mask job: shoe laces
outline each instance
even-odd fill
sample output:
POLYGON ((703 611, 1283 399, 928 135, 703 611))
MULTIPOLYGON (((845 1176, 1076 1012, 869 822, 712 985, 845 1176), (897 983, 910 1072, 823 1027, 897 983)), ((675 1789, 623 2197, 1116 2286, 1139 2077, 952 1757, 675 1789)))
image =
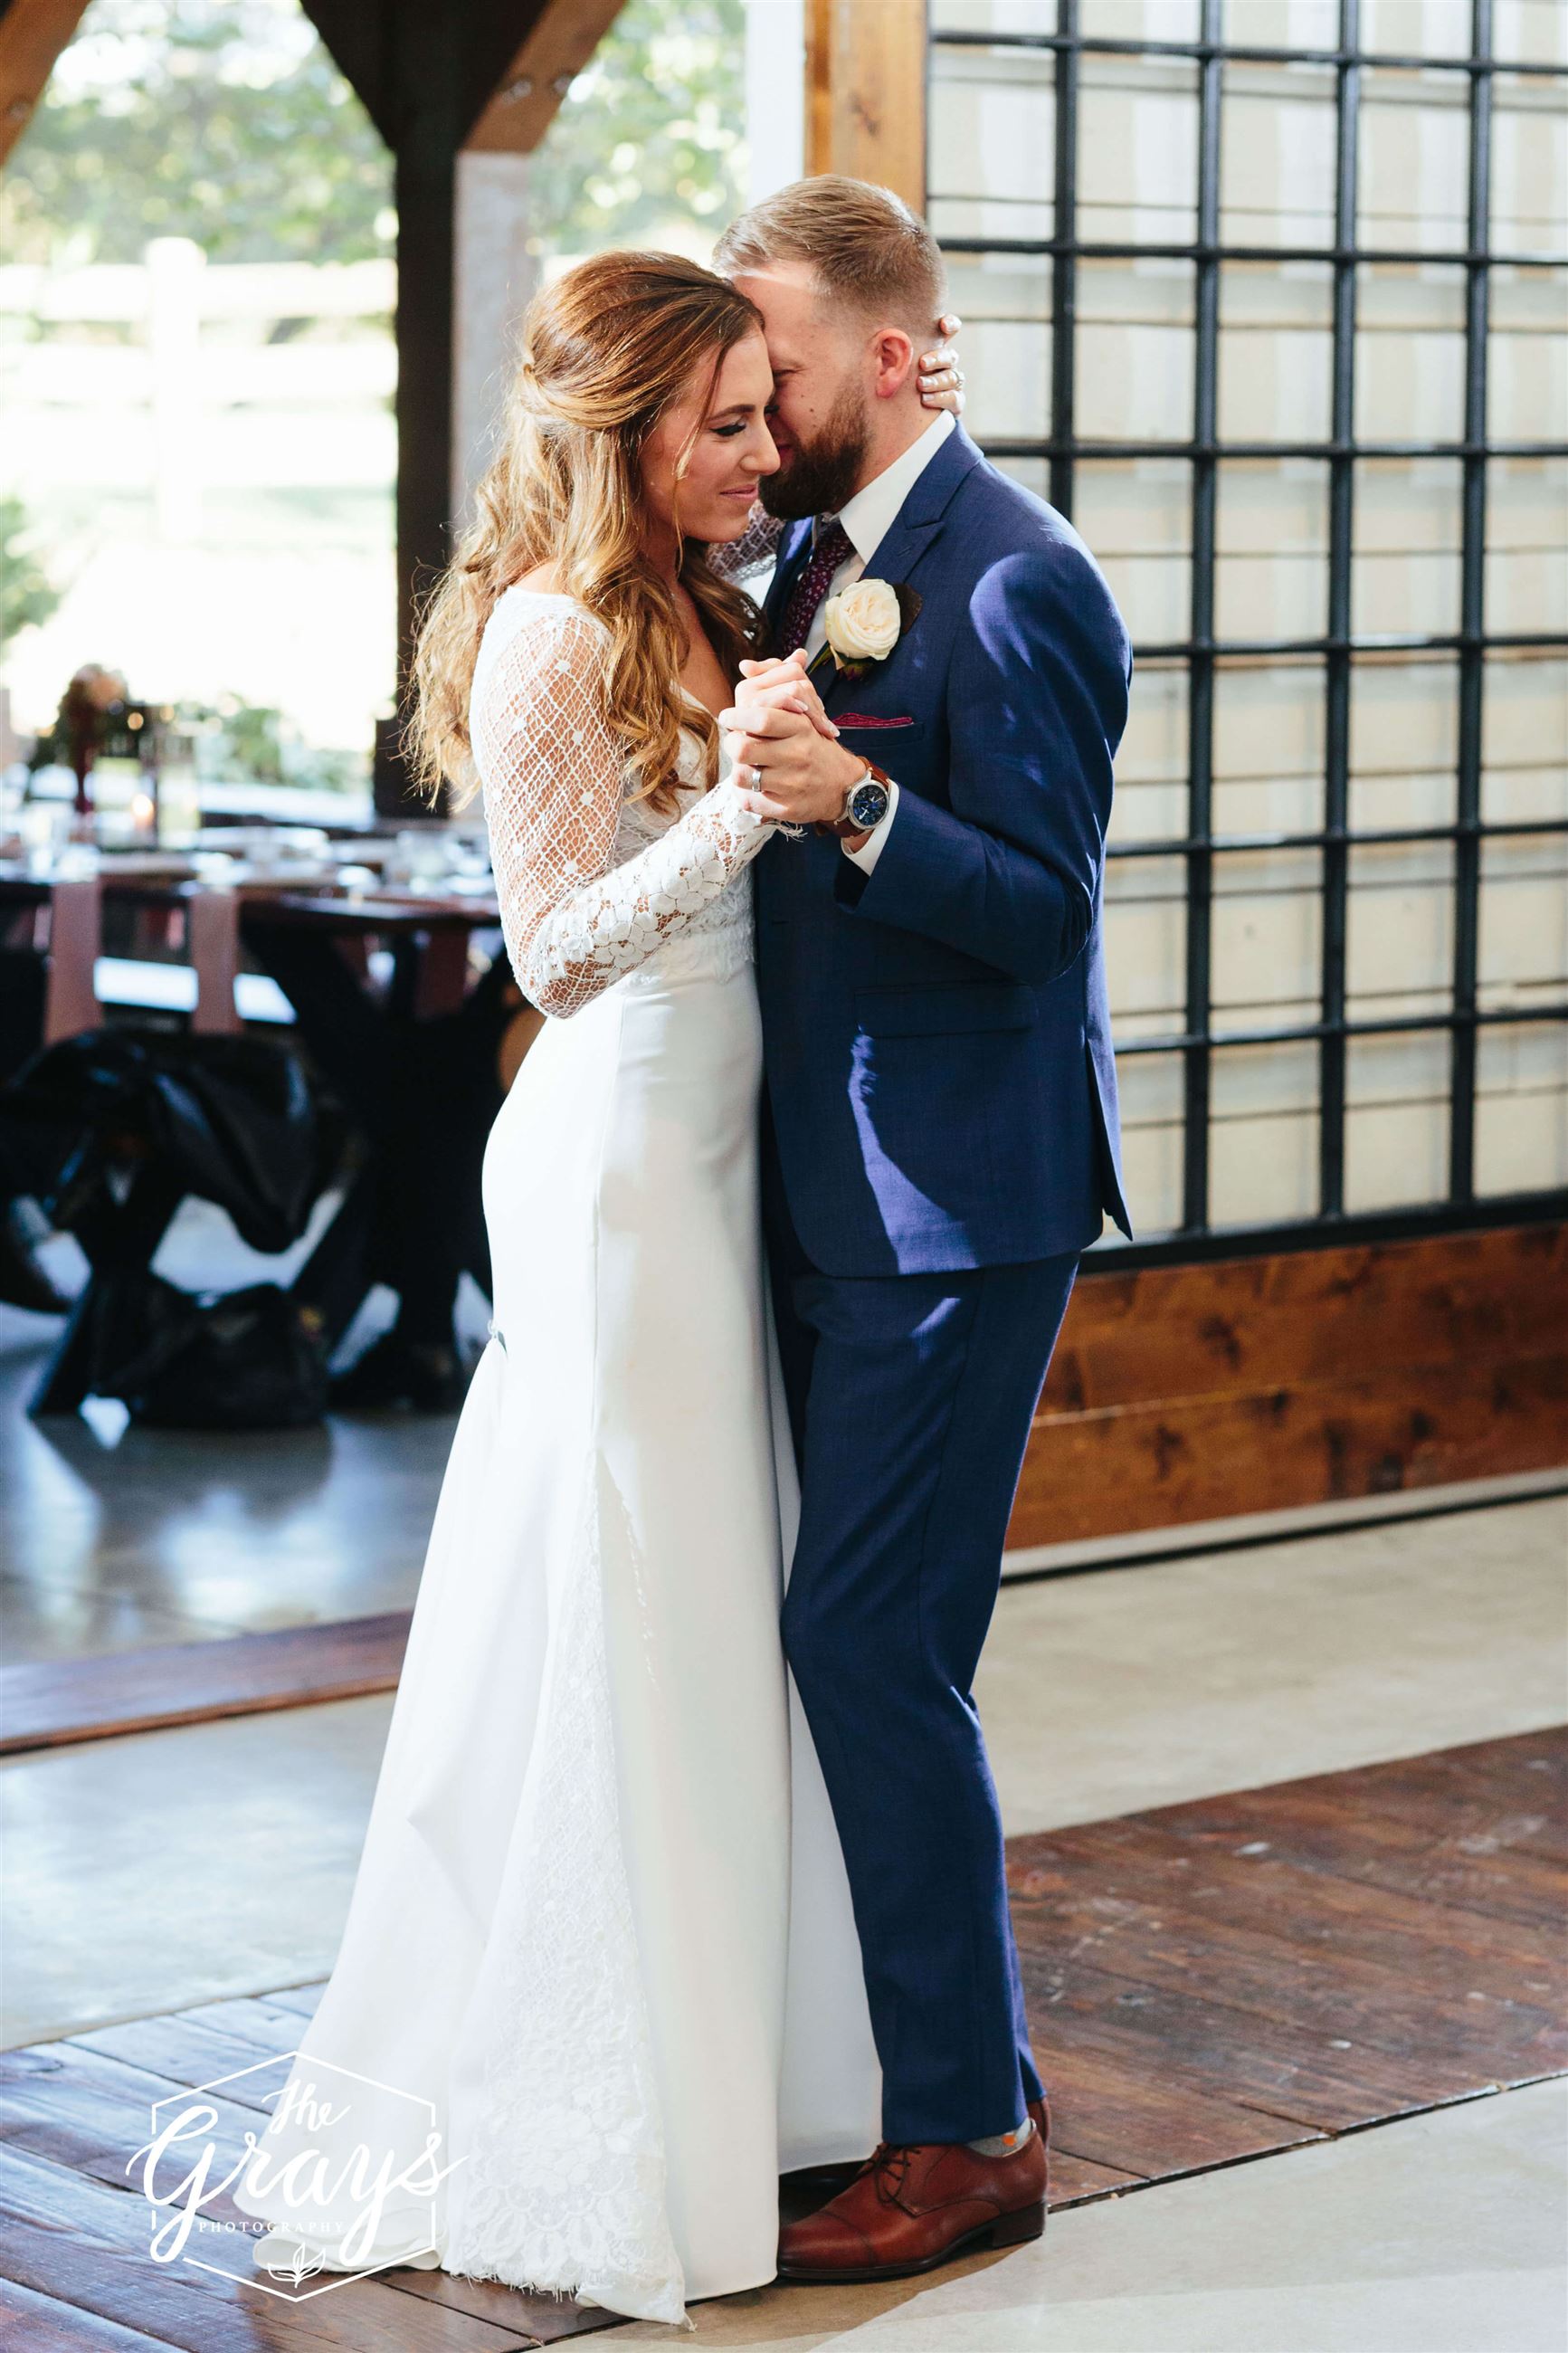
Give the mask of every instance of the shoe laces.
POLYGON ((916 2151, 913 2146, 889 2144, 884 2141, 879 2144, 868 2164, 873 2172, 878 2197, 885 2203, 898 2203, 905 2182, 910 2161, 916 2151))

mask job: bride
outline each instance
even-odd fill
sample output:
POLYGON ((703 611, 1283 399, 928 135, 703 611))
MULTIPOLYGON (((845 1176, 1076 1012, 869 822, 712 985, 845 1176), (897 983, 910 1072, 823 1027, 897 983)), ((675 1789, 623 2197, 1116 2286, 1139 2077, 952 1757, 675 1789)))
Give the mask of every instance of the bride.
POLYGON ((879 2139, 880 2083, 841 1849, 778 1625, 798 1498, 763 1274, 754 1128, 762 1051, 752 964, 751 863, 779 828, 743 805, 716 723, 757 640, 757 613, 706 557, 745 534, 760 479, 779 464, 765 418, 773 384, 759 314, 733 287, 676 257, 623 251, 579 265, 533 302, 500 457, 478 490, 479 520, 433 597, 421 628, 413 744, 426 783, 481 781, 508 954, 526 996, 551 1016, 495 1123, 483 1170, 495 1309, 443 1482, 340 1957, 236 2202, 268 2227, 257 2265, 359 2270, 414 2262, 689 2327, 686 2300, 752 2288, 775 2277, 780 2171, 865 2158, 879 2139))

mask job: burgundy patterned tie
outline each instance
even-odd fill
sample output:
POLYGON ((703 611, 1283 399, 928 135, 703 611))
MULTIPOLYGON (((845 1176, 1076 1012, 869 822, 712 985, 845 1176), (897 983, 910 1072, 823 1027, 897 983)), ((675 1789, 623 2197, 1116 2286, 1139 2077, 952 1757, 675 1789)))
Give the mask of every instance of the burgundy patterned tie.
POLYGON ((853 552, 852 543, 841 523, 836 519, 818 529, 813 551, 795 585, 784 613, 778 647, 781 658, 805 645, 818 608, 836 571, 853 552))

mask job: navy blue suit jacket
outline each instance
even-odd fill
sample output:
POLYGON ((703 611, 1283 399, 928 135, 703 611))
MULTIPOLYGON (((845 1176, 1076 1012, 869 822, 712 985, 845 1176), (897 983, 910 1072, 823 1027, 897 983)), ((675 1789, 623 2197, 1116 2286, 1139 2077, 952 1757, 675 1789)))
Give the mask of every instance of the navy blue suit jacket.
MULTIPOLYGON (((899 781, 900 803, 872 873, 856 867, 832 836, 776 837, 756 860, 757 967, 768 1088, 785 1198, 805 1253, 826 1274, 868 1276, 1010 1263, 1081 1250, 1099 1235, 1106 1209, 1129 1232, 1120 1172, 1120 1130, 1101 941, 1104 843, 1131 671, 1130 638, 1090 552, 1061 514, 995 470, 960 427, 921 474, 868 569, 868 575, 913 587, 922 606, 889 657, 852 680, 825 663, 813 673, 847 747, 873 760, 899 781)), ((809 522, 786 533, 766 609, 774 623, 810 544, 809 522)))

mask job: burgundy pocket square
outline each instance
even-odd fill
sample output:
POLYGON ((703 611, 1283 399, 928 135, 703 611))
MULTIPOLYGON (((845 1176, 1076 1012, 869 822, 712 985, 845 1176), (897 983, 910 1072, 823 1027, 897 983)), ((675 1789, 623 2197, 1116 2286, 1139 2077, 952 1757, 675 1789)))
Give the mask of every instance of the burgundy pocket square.
POLYGON ((847 712, 837 714, 837 723, 840 728, 876 729, 895 729, 913 726, 916 723, 912 716, 876 715, 847 712))

